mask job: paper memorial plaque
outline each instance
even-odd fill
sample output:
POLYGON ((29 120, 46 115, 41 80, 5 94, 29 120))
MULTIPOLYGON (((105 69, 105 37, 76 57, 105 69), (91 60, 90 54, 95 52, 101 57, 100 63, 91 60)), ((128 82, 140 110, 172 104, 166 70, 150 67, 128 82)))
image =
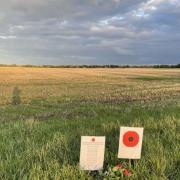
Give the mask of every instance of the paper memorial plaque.
POLYGON ((104 159, 105 145, 105 137, 103 136, 82 136, 81 138, 81 142, 80 159, 80 168, 83 170, 88 170, 92 171, 95 170, 99 170, 103 168, 104 159))

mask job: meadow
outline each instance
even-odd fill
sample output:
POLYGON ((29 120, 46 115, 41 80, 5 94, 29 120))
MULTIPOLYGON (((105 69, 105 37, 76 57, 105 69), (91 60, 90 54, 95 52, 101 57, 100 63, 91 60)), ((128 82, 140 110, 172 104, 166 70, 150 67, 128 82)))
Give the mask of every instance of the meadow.
POLYGON ((170 179, 177 180, 180 176, 180 78, 180 69, 127 68, 94 68, 90 69, 86 68, 48 68, 0 67, 0 179, 61 179, 73 180, 86 179, 170 179), (104 168, 102 172, 93 172, 81 171, 79 167, 80 139, 82 135, 102 135, 106 136, 106 144, 104 168), (119 134, 119 130, 120 126, 136 126, 144 127, 144 135, 142 151, 142 158, 139 160, 125 160, 117 158, 119 134), (122 174, 116 177, 108 171, 118 163, 123 163, 132 173, 132 177, 126 177, 122 174), (20 101, 16 104, 13 103, 13 90, 18 88, 20 101))

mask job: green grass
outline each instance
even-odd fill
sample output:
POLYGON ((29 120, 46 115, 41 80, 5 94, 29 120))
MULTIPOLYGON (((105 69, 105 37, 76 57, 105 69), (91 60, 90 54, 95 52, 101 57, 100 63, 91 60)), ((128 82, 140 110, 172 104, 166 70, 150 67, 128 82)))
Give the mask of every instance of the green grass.
POLYGON ((81 180, 88 179, 103 179, 105 172, 120 162, 124 164, 134 175, 128 179, 151 179, 155 180, 166 179, 178 180, 180 176, 180 128, 180 91, 179 70, 170 69, 166 70, 144 69, 59 69, 16 68, 14 69, 1 68, 0 71, 0 180, 39 179, 81 180), (94 172, 80 171, 79 166, 80 144, 81 137, 87 135, 97 135, 106 136, 106 146, 104 166, 103 172, 94 172), (144 127, 144 134, 142 152, 142 158, 139 160, 125 160, 117 158, 119 135, 120 126, 135 126, 144 127), (12 103, 13 90, 16 85, 21 92, 16 97, 20 98, 17 103, 12 103))
MULTIPOLYGON (((179 148, 179 140, 178 123, 180 119, 180 106, 179 101, 174 100, 159 102, 148 102, 144 103, 140 102, 112 104, 94 103, 89 103, 74 101, 65 104, 60 102, 53 105, 49 108, 47 103, 41 106, 37 103, 39 109, 35 108, 35 102, 31 104, 12 107, 7 106, 0 109, 2 118, 4 115, 4 120, 0 125, 0 179, 82 179, 93 178, 91 173, 84 172, 79 170, 79 161, 80 139, 81 135, 106 135, 106 147, 104 169, 105 171, 109 166, 113 166, 120 162, 125 163, 134 173, 132 179, 176 179, 180 176, 179 167, 179 161, 180 157, 179 148), (119 126, 142 126, 145 128, 144 133, 142 156, 141 160, 135 160, 130 162, 126 160, 121 160, 117 158, 119 131, 119 126), (40 121, 30 118, 34 114, 45 114, 48 112, 57 112, 53 116, 45 118, 40 121), (9 113, 15 120, 8 121, 9 117, 9 113)), ((93 175, 95 179, 102 179, 97 174, 93 175)))

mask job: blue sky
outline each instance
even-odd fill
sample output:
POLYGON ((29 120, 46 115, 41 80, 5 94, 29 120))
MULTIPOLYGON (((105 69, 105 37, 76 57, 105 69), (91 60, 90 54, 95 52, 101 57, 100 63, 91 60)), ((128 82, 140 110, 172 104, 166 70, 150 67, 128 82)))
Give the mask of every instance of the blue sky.
POLYGON ((0 1, 0 63, 15 64, 34 64, 38 65, 45 64, 50 64, 54 65, 63 64, 175 64, 180 63, 180 0, 89 0, 8 0, 4 1, 0 1))

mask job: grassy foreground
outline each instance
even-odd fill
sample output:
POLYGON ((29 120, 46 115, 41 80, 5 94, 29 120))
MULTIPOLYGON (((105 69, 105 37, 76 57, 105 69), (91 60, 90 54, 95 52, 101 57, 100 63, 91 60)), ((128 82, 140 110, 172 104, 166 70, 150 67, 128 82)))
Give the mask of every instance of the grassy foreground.
POLYGON ((180 121, 180 71, 175 69, 171 70, 135 69, 121 70, 123 69, 90 69, 59 69, 7 68, 0 68, 0 85, 1 92, 0 111, 0 179, 100 179, 107 178, 97 172, 91 172, 79 171, 79 163, 80 139, 81 135, 106 135, 106 149, 105 156, 104 171, 120 162, 124 163, 131 171, 134 175, 129 179, 178 179, 180 176, 179 162, 180 156, 180 134, 178 129, 180 121), (119 131, 119 126, 144 126, 144 134, 142 156, 141 160, 136 160, 130 161, 117 158, 119 131), (20 90, 21 104, 17 105, 11 105, 12 91, 16 85, 20 90))

